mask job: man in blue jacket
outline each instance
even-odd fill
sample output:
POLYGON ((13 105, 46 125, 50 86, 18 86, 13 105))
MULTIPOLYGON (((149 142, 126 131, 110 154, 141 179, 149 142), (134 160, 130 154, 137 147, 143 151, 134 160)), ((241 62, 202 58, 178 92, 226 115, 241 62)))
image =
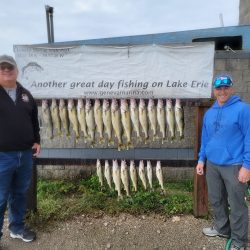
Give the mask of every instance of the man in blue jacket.
POLYGON ((213 84, 216 101, 210 109, 206 112, 203 122, 201 145, 198 163, 196 167, 197 174, 204 175, 204 167, 206 162, 206 176, 209 200, 213 210, 214 216, 214 226, 203 229, 203 233, 207 236, 218 236, 232 239, 231 250, 245 250, 248 238, 248 207, 245 200, 245 195, 247 188, 247 183, 250 178, 250 106, 241 101, 239 97, 233 95, 232 80, 230 76, 226 75, 221 75, 216 77, 213 84))
POLYGON ((17 82, 18 69, 15 61, 12 57, 5 55, 1 55, 0 58, 0 141, 0 240, 1 238, 5 211, 8 203, 9 230, 11 238, 18 238, 26 242, 34 241, 36 234, 25 227, 24 223, 26 207, 26 195, 30 184, 32 172, 32 148, 35 157, 40 151, 40 142, 39 127, 37 115, 37 106, 32 96, 29 91, 23 88, 21 84, 17 82))

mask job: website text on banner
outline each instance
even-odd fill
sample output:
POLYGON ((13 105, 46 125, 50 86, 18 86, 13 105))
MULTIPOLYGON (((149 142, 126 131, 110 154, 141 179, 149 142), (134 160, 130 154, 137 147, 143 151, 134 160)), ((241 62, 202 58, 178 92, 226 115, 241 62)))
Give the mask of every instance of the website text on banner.
POLYGON ((211 83, 213 75, 214 59, 214 43, 194 43, 189 45, 168 46, 158 45, 132 46, 121 47, 99 46, 80 46, 68 48, 42 47, 19 45, 14 46, 15 55, 19 70, 19 79, 30 92, 38 99, 47 98, 148 98, 211 98, 211 83))

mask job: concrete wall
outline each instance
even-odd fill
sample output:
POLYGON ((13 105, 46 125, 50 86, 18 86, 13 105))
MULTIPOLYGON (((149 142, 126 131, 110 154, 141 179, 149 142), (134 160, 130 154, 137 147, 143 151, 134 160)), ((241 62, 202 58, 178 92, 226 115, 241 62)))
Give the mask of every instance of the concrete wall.
POLYGON ((224 53, 220 53, 216 55, 215 63, 214 72, 215 75, 222 72, 230 74, 232 76, 234 83, 234 88, 235 94, 239 95, 242 99, 243 100, 249 103, 250 103, 250 53, 228 52, 228 56, 225 51, 224 53))
POLYGON ((239 13, 239 24, 241 25, 246 24, 250 24, 250 1, 248 0, 240 0, 239 13))
MULTIPOLYGON (((77 165, 73 166, 65 165, 49 165, 43 166, 39 165, 37 166, 38 172, 38 176, 44 179, 59 179, 70 180, 89 177, 90 176, 96 174, 96 167, 93 163, 92 165, 80 165, 82 166, 77 165)), ((179 168, 168 166, 162 167, 163 171, 164 181, 188 180, 192 180, 193 178, 194 168, 188 167, 179 167, 179 168)), ((154 178, 156 181, 155 168, 153 165, 153 180, 154 178)))

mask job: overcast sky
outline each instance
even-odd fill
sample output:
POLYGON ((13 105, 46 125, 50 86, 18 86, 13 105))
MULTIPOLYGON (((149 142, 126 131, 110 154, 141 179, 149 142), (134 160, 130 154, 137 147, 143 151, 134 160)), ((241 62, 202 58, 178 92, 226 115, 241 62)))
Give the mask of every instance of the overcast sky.
POLYGON ((112 37, 178 31, 221 27, 220 12, 223 17, 224 26, 234 26, 238 25, 239 13, 239 0, 0 0, 0 54, 8 54, 13 55, 13 45, 47 43, 47 33, 45 4, 54 7, 54 26, 55 42, 81 40, 96 38, 112 37))

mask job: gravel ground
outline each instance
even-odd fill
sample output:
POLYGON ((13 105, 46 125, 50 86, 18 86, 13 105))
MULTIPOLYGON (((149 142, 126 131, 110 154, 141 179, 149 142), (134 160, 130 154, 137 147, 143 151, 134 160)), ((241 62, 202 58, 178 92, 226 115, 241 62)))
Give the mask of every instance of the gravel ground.
POLYGON ((166 218, 160 215, 138 216, 133 216, 126 214, 122 214, 118 216, 113 216, 101 215, 103 216, 84 215, 76 217, 66 222, 58 223, 48 230, 44 231, 37 231, 38 235, 37 240, 31 243, 25 243, 17 239, 10 239, 5 225, 4 235, 0 244, 0 249, 7 250, 74 250, 81 249, 88 250, 111 249, 121 250, 124 249, 141 249, 145 250, 176 249, 181 250, 186 249, 217 250, 225 248, 226 240, 218 237, 211 238, 203 236, 201 231, 203 227, 209 225, 209 221, 202 219, 197 219, 190 215, 186 216, 179 216, 171 218, 166 218))

